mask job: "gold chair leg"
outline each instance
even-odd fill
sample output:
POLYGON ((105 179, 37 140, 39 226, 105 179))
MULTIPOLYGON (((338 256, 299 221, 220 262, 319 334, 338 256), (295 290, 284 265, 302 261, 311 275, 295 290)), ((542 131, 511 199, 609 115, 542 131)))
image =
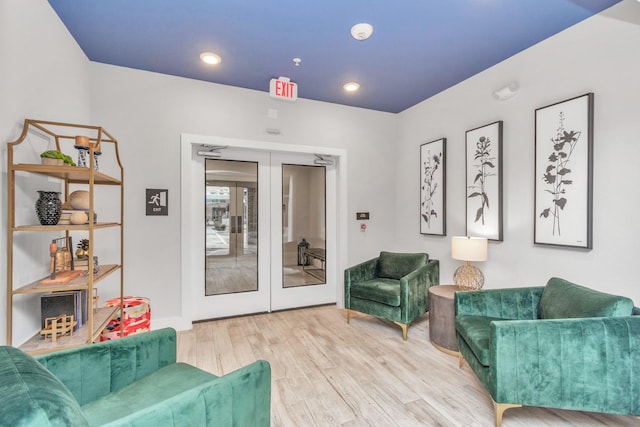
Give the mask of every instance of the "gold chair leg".
POLYGON ((459 365, 459 369, 464 369, 464 363, 465 361, 463 356, 461 352, 458 353, 459 365))
POLYGON ((346 308, 347 322, 348 323, 350 323, 350 319, 352 311, 353 310, 347 309, 346 308))
POLYGON ((495 418, 495 427, 501 427, 502 420, 504 412, 509 409, 523 407, 519 404, 497 403, 492 400, 494 408, 495 418))
POLYGON ((407 333, 409 325, 398 322, 393 322, 397 325, 401 327, 403 335, 403 340, 406 341, 407 339, 407 333))

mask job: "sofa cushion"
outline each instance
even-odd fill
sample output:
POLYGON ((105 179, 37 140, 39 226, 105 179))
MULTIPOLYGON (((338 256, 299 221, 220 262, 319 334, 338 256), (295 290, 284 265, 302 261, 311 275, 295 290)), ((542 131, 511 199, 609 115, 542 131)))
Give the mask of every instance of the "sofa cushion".
POLYGON ((381 278, 370 280, 352 284, 350 290, 350 296, 366 300, 374 301, 395 307, 400 306, 400 284, 399 280, 381 278))
POLYGON ((538 318, 543 319, 576 318, 595 317, 613 317, 628 316, 632 314, 633 307, 633 301, 628 298, 600 292, 557 278, 551 278, 544 289, 538 307, 538 318))
POLYGON ((399 280, 399 279, 416 270, 426 264, 428 260, 428 255, 424 253, 398 253, 384 252, 384 251, 380 253, 377 265, 377 276, 381 278, 386 278, 399 280))
POLYGON ((177 363, 161 368, 148 376, 104 397, 87 404, 82 407, 91 425, 99 426, 118 425, 163 425, 162 420, 171 420, 170 425, 208 425, 207 421, 198 418, 212 416, 205 410, 193 410, 192 406, 201 403, 197 395, 199 386, 217 379, 215 375, 183 363, 177 363), (191 395, 196 392, 196 396, 191 395))
POLYGON ((474 354, 476 358, 482 365, 486 367, 490 366, 489 359, 489 352, 491 325, 491 321, 500 321, 505 319, 499 318, 480 316, 464 315, 456 316, 456 332, 462 337, 474 354))
POLYGON ((9 426, 87 426, 88 422, 78 404, 68 389, 52 374, 32 357, 15 348, 3 345, 0 349, 0 408, 1 424, 9 426))

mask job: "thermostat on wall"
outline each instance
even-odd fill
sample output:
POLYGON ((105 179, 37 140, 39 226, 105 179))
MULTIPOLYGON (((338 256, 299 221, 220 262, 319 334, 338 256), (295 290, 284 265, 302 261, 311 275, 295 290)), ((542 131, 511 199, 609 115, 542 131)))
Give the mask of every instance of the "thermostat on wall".
POLYGON ((369 220, 369 212, 357 212, 356 215, 356 219, 359 220, 369 220))

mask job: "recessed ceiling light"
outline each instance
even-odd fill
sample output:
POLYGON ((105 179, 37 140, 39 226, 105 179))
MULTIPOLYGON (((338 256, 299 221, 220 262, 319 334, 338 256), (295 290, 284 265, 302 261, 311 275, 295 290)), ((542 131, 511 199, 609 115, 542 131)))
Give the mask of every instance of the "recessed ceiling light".
POLYGON ((358 83, 354 82, 348 82, 343 85, 343 89, 348 92, 353 92, 357 91, 360 87, 360 86, 358 83))
POLYGON ((373 31, 372 25, 365 23, 361 23, 354 25, 351 29, 351 34, 353 38, 360 41, 368 39, 372 35, 373 31))
POLYGON ((200 57, 202 61, 208 64, 215 65, 220 63, 222 58, 218 55, 214 53, 208 52, 204 52, 202 53, 201 53, 200 57))

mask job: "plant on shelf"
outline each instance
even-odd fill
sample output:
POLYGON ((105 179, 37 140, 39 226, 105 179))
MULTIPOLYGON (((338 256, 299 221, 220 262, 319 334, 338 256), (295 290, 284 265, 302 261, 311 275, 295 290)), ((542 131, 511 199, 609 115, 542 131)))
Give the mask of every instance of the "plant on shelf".
POLYGON ((72 158, 57 150, 49 150, 41 153, 40 156, 41 158, 58 159, 63 160, 64 163, 72 166, 76 166, 76 165, 72 158))
POLYGON ((81 239, 79 243, 77 245, 76 255, 78 259, 87 259, 89 255, 89 240, 87 239, 81 239))

